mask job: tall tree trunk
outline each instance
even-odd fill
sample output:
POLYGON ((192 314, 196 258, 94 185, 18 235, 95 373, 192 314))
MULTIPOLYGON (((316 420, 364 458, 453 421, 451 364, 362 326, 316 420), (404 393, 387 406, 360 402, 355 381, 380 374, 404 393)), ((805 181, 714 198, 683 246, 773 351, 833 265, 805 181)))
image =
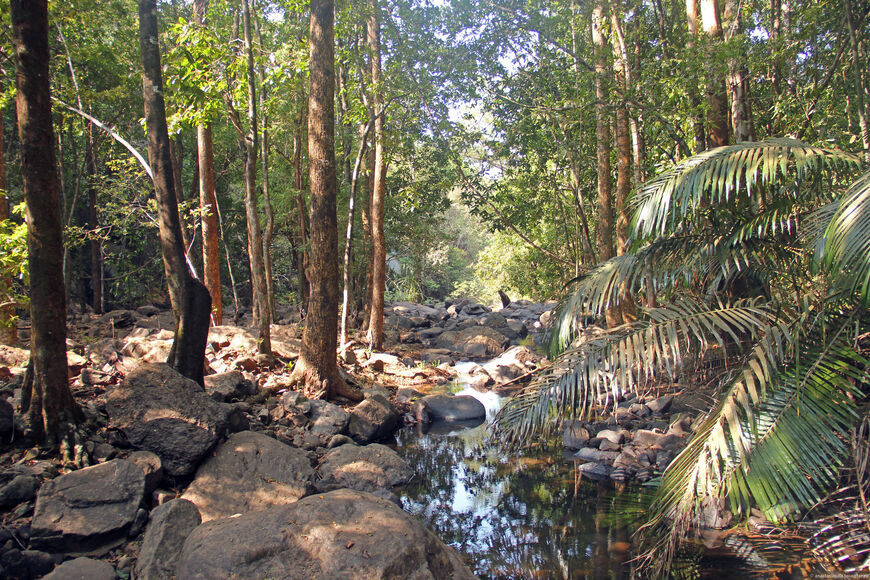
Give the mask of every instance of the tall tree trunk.
POLYGON ((211 300, 206 287, 193 277, 187 263, 181 233, 166 117, 158 38, 156 0, 139 0, 139 36, 143 75, 143 92, 148 142, 148 152, 158 204, 159 232, 165 272, 176 325, 175 336, 167 362, 181 374, 199 383, 203 384, 204 354, 208 331, 211 300))
MULTIPOLYGON (((184 204, 185 198, 183 180, 184 152, 182 135, 179 133, 174 140, 170 139, 170 155, 172 160, 173 172, 173 179, 176 190, 176 198, 180 207, 184 204)), ((189 251, 191 244, 190 234, 183 216, 181 209, 179 209, 181 232, 185 254, 189 251)))
MULTIPOLYGON (((17 346, 18 340, 17 325, 15 319, 15 305, 0 306, 0 344, 17 346)), ((0 221, 10 219, 10 211, 9 204, 6 194, 5 144, 3 112, 0 108, 0 221)), ((0 301, 12 286, 13 282, 11 278, 0 278, 0 301)))
POLYGON ((731 127, 736 143, 745 142, 751 140, 751 113, 748 95, 748 73, 743 46, 744 36, 740 14, 740 0, 726 0, 724 19, 725 23, 725 39, 730 43, 739 47, 739 52, 735 46, 731 47, 730 52, 733 56, 729 58, 727 82, 730 93, 731 113, 731 127))
POLYGON ((375 116, 373 120, 374 136, 374 154, 373 185, 370 211, 372 238, 372 290, 370 298, 371 307, 367 335, 370 348, 380 351, 383 347, 383 330, 386 265, 386 247, 384 233, 384 204, 386 192, 386 162, 384 156, 384 119, 381 72, 380 29, 377 11, 378 7, 376 0, 369 0, 370 13, 367 25, 367 42, 370 52, 370 64, 372 88, 372 106, 375 116))
POLYGON ((305 119, 306 107, 301 105, 296 131, 294 135, 294 154, 293 158, 294 174, 294 187, 296 191, 296 205, 300 247, 298 265, 298 275, 301 307, 303 319, 307 310, 310 297, 309 266, 308 235, 307 210, 303 190, 303 127, 305 119))
POLYGON ((338 306, 338 261, 336 204, 337 189, 334 143, 334 93, 335 89, 333 7, 333 0, 311 0, 309 48, 309 79, 308 135, 311 227, 310 270, 311 292, 300 354, 291 377, 292 382, 302 386, 309 395, 327 398, 342 396, 355 400, 362 400, 361 394, 349 387, 339 374, 337 362, 338 306))
POLYGON ((103 272, 102 245, 98 230, 99 226, 98 203, 98 192, 95 182, 97 170, 94 148, 89 126, 88 130, 89 134, 85 153, 86 159, 88 186, 88 227, 91 231, 90 250, 91 281, 92 291, 92 307, 95 314, 103 314, 103 272))
POLYGON ((248 88, 247 105, 247 113, 248 129, 243 138, 245 153, 244 178, 248 250, 253 290, 254 323, 259 329, 258 343, 258 352, 266 354, 271 353, 270 327, 271 317, 268 303, 263 254, 263 246, 257 205, 256 171, 258 143, 255 78, 253 59, 252 32, 249 0, 242 0, 242 23, 246 56, 246 72, 248 88))
MULTIPOLYGON (((695 153, 700 153, 706 149, 706 136, 704 114, 702 109, 698 86, 695 82, 689 82, 687 89, 689 97, 690 105, 692 110, 693 130, 695 141, 695 153)), ((690 56, 694 57, 697 45, 698 29, 698 0, 686 0, 686 5, 688 34, 686 44, 690 56)))
MULTIPOLYGON (((707 99, 707 147, 711 148, 729 145, 729 121, 730 117, 725 79, 715 64, 715 59, 708 55, 708 76, 706 89, 707 99)), ((704 30, 709 40, 710 48, 714 49, 721 44, 723 37, 721 22, 721 13, 718 0, 701 0, 701 11, 704 30)))
POLYGON ((623 255, 627 250, 629 215, 627 202, 631 189, 631 171, 632 157, 629 118, 625 97, 629 89, 627 81, 628 65, 627 51, 625 46, 619 14, 615 4, 611 16, 613 34, 614 70, 615 81, 620 100, 616 107, 615 138, 617 153, 616 212, 616 255, 623 255))
POLYGON ((862 51, 858 39, 852 13, 851 0, 845 0, 844 10, 849 34, 849 38, 852 54, 852 63, 856 93, 855 103, 857 110, 862 143, 864 148, 865 161, 870 162, 870 123, 868 123, 868 113, 865 101, 865 90, 862 67, 864 61, 862 51))
MULTIPOLYGON (((219 246, 219 221, 215 190, 213 144, 212 130, 209 124, 197 125, 197 144, 199 175, 199 192, 203 246, 203 279, 212 301, 212 317, 215 325, 221 325, 223 320, 219 246)), ((197 25, 204 26, 207 9, 207 0, 194 0, 194 18, 197 25)))
POLYGON ((53 447, 75 437, 74 426, 84 418, 69 389, 66 347, 66 301, 63 276, 63 243, 58 181, 54 142, 49 84, 48 10, 46 0, 11 0, 11 15, 16 68, 17 104, 21 158, 21 170, 27 210, 31 313, 31 373, 22 398, 22 412, 26 413, 35 437, 53 447))
MULTIPOLYGON (((274 292, 274 283, 271 254, 272 243, 274 235, 274 210, 272 206, 269 173, 269 149, 270 145, 268 129, 268 122, 265 104, 265 90, 266 82, 264 65, 260 64, 257 69, 261 89, 259 95, 261 121, 261 134, 260 147, 262 171, 262 187, 264 204, 265 224, 263 235, 263 256, 266 290, 266 297, 271 320, 277 319, 274 292)), ((257 40, 262 50, 263 44, 259 18, 255 16, 254 21, 256 30, 257 40)))

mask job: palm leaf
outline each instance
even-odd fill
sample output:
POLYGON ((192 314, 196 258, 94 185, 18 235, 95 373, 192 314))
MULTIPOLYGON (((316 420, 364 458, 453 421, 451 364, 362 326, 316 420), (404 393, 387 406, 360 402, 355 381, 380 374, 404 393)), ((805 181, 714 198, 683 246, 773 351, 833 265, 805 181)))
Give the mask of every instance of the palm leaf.
POLYGON ((864 306, 870 306, 870 172, 866 172, 854 183, 844 195, 827 228, 824 240, 822 263, 830 272, 834 273, 838 285, 859 295, 864 306))

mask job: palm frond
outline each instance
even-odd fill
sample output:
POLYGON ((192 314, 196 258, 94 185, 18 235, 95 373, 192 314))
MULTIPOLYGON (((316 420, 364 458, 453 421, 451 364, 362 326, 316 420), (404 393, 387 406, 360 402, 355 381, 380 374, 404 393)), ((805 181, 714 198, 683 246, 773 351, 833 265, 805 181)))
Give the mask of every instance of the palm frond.
MULTIPOLYGON (((644 310, 642 320, 615 328, 562 353, 547 370, 538 375, 531 384, 507 402, 496 418, 496 432, 507 444, 522 445, 535 433, 547 433, 563 419, 581 418, 594 406, 615 402, 620 394, 637 389, 647 382, 666 375, 674 381, 681 370, 685 352, 699 353, 713 344, 725 349, 746 339, 752 342, 776 324, 776 316, 756 300, 746 300, 710 305, 699 300, 684 299, 677 303, 644 310)), ((753 379, 749 388, 757 390, 753 379)))
POLYGON ((857 293, 864 306, 870 306, 870 172, 866 172, 851 186, 842 199, 826 230, 823 251, 822 263, 830 272, 834 273, 837 284, 851 292, 857 293))
MULTIPOLYGON (((687 216, 706 204, 723 205, 735 199, 739 192, 743 190, 750 199, 760 186, 767 186, 778 180, 794 183, 802 182, 812 175, 823 170, 834 171, 848 166, 859 167, 861 162, 858 156, 834 149, 811 146, 792 138, 781 138, 758 142, 749 142, 713 149, 693 156, 645 183, 633 197, 631 202, 635 209, 632 225, 635 240, 664 235, 676 228, 687 216)), ((799 188, 788 189, 794 194, 799 188)))
MULTIPOLYGON (((728 499, 733 512, 745 514, 750 506, 759 506, 772 521, 783 521, 799 508, 811 505, 821 498, 826 487, 835 481, 837 470, 847 449, 843 437, 856 417, 850 394, 856 394, 852 381, 867 380, 866 361, 855 352, 847 331, 854 326, 854 319, 846 316, 834 330, 819 328, 801 340, 779 328, 765 335, 730 382, 718 405, 705 419, 693 438, 665 471, 649 523, 642 533, 645 538, 658 538, 648 554, 656 564, 666 567, 689 528, 701 526, 704 501, 728 499)), ((802 317, 795 327, 800 329, 805 323, 802 317)))

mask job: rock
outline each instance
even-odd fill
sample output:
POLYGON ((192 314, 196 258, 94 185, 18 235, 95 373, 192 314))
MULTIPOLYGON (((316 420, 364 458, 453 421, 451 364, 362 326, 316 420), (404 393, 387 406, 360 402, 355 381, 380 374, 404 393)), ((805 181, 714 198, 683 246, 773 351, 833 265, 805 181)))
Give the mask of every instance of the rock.
POLYGON ((229 417, 234 408, 214 401, 193 381, 182 376, 166 364, 145 364, 132 371, 123 383, 108 393, 106 406, 110 427, 120 430, 133 448, 151 451, 160 456, 165 472, 174 477, 187 475, 193 472, 199 462, 228 430, 229 417))
POLYGON ((176 568, 177 577, 187 580, 207 580, 232 577, 236 580, 275 578, 385 579, 392 578, 470 579, 474 577, 463 564, 454 550, 446 546, 420 523, 389 501, 361 492, 343 489, 320 495, 311 496, 293 504, 235 518, 209 522, 200 526, 187 538, 176 568))
POLYGON ((624 431, 620 430, 618 431, 607 429, 600 431, 596 434, 596 438, 605 439, 615 444, 619 445, 624 441, 625 437, 624 431))
POLYGON ((0 398, 0 440, 7 440, 12 437, 14 429, 14 411, 13 407, 6 399, 0 398))
POLYGON ((415 403, 413 407, 415 415, 420 416, 422 410, 432 420, 443 420, 447 421, 466 420, 485 418, 486 410, 483 404, 472 396, 455 396, 443 394, 426 396, 415 403))
POLYGON ((124 460, 114 460, 109 462, 69 473, 45 483, 39 491, 31 527, 31 548, 71 554, 102 554, 124 541, 130 528, 133 524, 144 494, 145 478, 143 471, 137 466, 124 460))
POLYGON ((129 455, 126 460, 140 467, 145 475, 145 495, 150 496, 155 489, 159 486, 163 479, 163 473, 162 462, 156 454, 149 451, 138 451, 129 455))
POLYGON ((414 474, 409 465, 394 451, 388 447, 376 443, 363 446, 343 445, 327 453, 318 469, 321 478, 317 485, 319 491, 329 491, 341 488, 346 488, 373 493, 391 491, 393 487, 407 484, 412 478, 414 474))
POLYGON ((588 442, 590 438, 588 430, 583 427, 583 423, 579 421, 571 421, 566 426, 563 432, 562 437, 564 447, 571 449, 580 449, 588 442))
POLYGON ((348 435, 358 443, 365 443, 382 439, 395 431, 400 418, 398 413, 389 400, 379 394, 375 394, 356 405, 350 412, 350 418, 347 425, 348 435))
POLYGON ((670 407, 674 399, 674 395, 667 395, 653 400, 646 403, 646 406, 654 413, 665 413, 670 407))
POLYGON ((584 476, 597 480, 604 480, 609 478, 613 470, 609 466, 594 462, 588 462, 579 466, 578 469, 584 476))
POLYGON ((7 578, 21 580, 27 580, 31 577, 27 560, 19 549, 13 548, 4 551, 0 557, 0 571, 4 572, 4 577, 7 578))
POLYGON ((331 437, 327 445, 327 449, 332 449, 340 446, 349 444, 351 445, 355 445, 355 442, 349 436, 338 434, 331 437))
POLYGON ((0 344, 0 366, 9 367, 26 367, 30 357, 30 351, 10 346, 0 344))
POLYGON ((486 326, 493 329, 498 329, 507 326, 507 320, 503 314, 497 312, 493 312, 486 317, 484 324, 486 326))
POLYGON ((351 417, 342 407, 322 400, 313 400, 308 402, 310 403, 310 409, 309 416, 312 422, 310 430, 314 434, 326 437, 346 432, 351 417))
POLYGON ((589 462, 604 463, 610 464, 618 457, 619 453, 612 451, 601 451, 597 449, 587 448, 579 449, 579 451, 574 455, 578 458, 589 462))
POLYGON ((175 576, 175 565, 185 540, 201 522, 201 516, 195 505, 189 501, 182 499, 174 499, 152 510, 150 521, 143 539, 135 569, 135 577, 140 580, 172 580, 175 576))
POLYGON ((241 400, 257 393, 257 387, 251 381, 247 380, 240 371, 231 371, 207 376, 204 379, 205 392, 215 400, 223 402, 229 402, 241 400))
POLYGON ((459 332, 454 341, 454 345, 456 349, 462 352, 468 353, 469 349, 478 348, 482 345, 485 350, 485 356, 497 356, 503 353, 505 348, 510 342, 504 335, 493 329, 485 326, 475 326, 466 329, 459 332))
POLYGON ((43 580, 115 580, 115 570, 109 563, 89 558, 82 557, 67 561, 55 568, 53 572, 44 577, 43 580))
POLYGON ((664 434, 654 432, 654 431, 644 429, 640 429, 635 432, 633 442, 637 447, 650 447, 659 444, 665 436, 664 434))
POLYGON ((613 442, 608 439, 603 439, 599 446, 599 450, 607 452, 614 451, 618 451, 621 449, 621 445, 613 442))
POLYGON ((426 395, 420 392, 415 389, 408 387, 401 387, 397 390, 396 397, 397 402, 412 402, 426 395))
POLYGON ((294 502, 312 491, 315 473, 305 452, 287 445, 260 433, 247 431, 235 434, 217 448, 213 456, 204 462, 197 471, 195 479, 181 497, 192 502, 198 507, 204 522, 216 519, 294 502))
POLYGON ((36 550, 23 550, 21 553, 27 564, 30 574, 34 577, 42 577, 49 573, 54 569, 56 564, 55 557, 48 553, 36 550))
POLYGON ((10 508, 24 502, 30 501, 36 494, 40 482, 33 475, 22 473, 18 473, 11 478, 7 483, 0 488, 0 507, 5 508, 10 508))

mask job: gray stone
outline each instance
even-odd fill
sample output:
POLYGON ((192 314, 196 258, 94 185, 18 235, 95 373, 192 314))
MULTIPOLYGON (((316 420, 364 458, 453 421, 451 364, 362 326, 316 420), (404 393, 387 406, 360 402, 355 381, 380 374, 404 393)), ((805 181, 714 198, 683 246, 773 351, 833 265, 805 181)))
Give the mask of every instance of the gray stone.
POLYGON ((223 402, 229 402, 241 400, 257 393, 257 387, 251 381, 247 380, 240 371, 237 370, 206 376, 204 380, 205 391, 215 400, 223 402))
POLYGON ((571 421, 566 426, 563 432, 562 437, 564 447, 571 449, 580 449, 588 442, 590 438, 588 430, 583 427, 583 423, 579 421, 571 421))
POLYGON ((114 460, 103 464, 72 472, 45 483, 38 493, 31 529, 31 548, 53 552, 64 552, 70 554, 102 554, 124 541, 134 521, 144 494, 145 478, 143 471, 137 466, 124 460, 114 460))
POLYGON ((265 509, 273 506, 291 503, 313 491, 314 471, 305 452, 287 445, 260 433, 247 431, 235 434, 217 448, 214 454, 200 466, 193 481, 181 498, 192 502, 198 507, 204 521, 265 509))
POLYGON ((469 348, 475 347, 477 345, 482 345, 485 349, 485 356, 497 356, 503 353, 505 347, 509 344, 509 340, 502 334, 491 328, 483 326, 474 326, 461 331, 456 336, 454 340, 454 347, 459 350, 467 353, 469 348))
POLYGON ((214 401, 193 381, 182 376, 166 364, 145 364, 132 371, 123 383, 108 393, 106 407, 109 417, 109 426, 121 431, 133 448, 151 451, 160 456, 165 472, 174 477, 187 475, 193 472, 200 461, 228 430, 230 415, 235 408, 214 401))
POLYGON ((667 412, 671 405, 674 399, 674 395, 667 395, 653 400, 646 403, 646 406, 654 413, 662 413, 667 412))
POLYGON ((56 562, 56 557, 48 553, 36 550, 23 550, 21 553, 27 563, 30 574, 35 577, 41 577, 49 573, 55 568, 56 562))
POLYGON ((443 394, 427 396, 417 401, 414 405, 414 414, 418 416, 422 414, 418 410, 423 411, 432 420, 440 420, 451 421, 478 419, 486 417, 486 410, 483 404, 473 397, 465 396, 455 396, 443 394))
POLYGON ((380 394, 376 394, 361 402, 352 409, 347 427, 349 436, 359 443, 365 443, 382 439, 395 431, 399 420, 399 414, 388 400, 380 394))
POLYGON ((621 445, 613 442, 607 439, 603 439, 599 445, 599 449, 606 452, 609 451, 618 451, 621 449, 621 445))
POLYGON ((153 510, 143 539, 135 569, 137 580, 172 580, 175 576, 175 564, 185 540, 201 522, 200 513, 193 503, 184 499, 175 499, 157 507, 153 510))
POLYGON ((321 478, 317 484, 319 491, 328 491, 341 488, 347 488, 373 493, 409 483, 414 474, 409 465, 390 448, 379 444, 372 444, 364 446, 343 445, 327 453, 318 469, 321 478))
POLYGON ((4 398, 0 398, 0 439, 4 440, 8 439, 12 436, 14 429, 14 410, 12 405, 4 398))
POLYGON ((362 492, 343 489, 320 495, 311 496, 293 504, 235 518, 214 521, 201 525, 187 538, 176 568, 177 577, 187 580, 211 580, 217 578, 233 578, 237 580, 272 578, 327 578, 337 580, 376 579, 474 579, 453 549, 446 546, 419 522, 388 501, 362 492))
POLYGON ((330 436, 346 432, 350 419, 350 415, 344 409, 337 405, 321 400, 313 400, 308 402, 310 403, 310 409, 309 416, 312 422, 311 428, 311 432, 317 435, 330 436))
POLYGON ((606 429, 598 432, 595 436, 601 439, 605 439, 615 444, 620 444, 624 441, 625 437, 625 433, 621 430, 618 431, 606 429))
POLYGON ((602 463, 611 463, 618 457, 619 453, 614 451, 601 451, 597 449, 587 448, 583 448, 576 453, 575 456, 580 459, 591 462, 602 463))
POLYGON ((578 469, 583 475, 589 478, 597 480, 603 480, 609 478, 613 470, 610 466, 594 462, 588 462, 579 466, 578 469))
POLYGON ((148 451, 138 451, 129 455, 126 460, 140 467, 145 475, 145 495, 150 496, 153 491, 159 486, 163 479, 163 473, 162 462, 159 457, 155 453, 148 451))
POLYGON ((0 507, 9 508, 30 500, 35 496, 39 485, 37 478, 31 475, 22 473, 16 475, 6 484, 0 490, 0 507))
POLYGON ((89 558, 81 557, 63 563, 52 572, 43 578, 43 580, 115 580, 115 570, 109 563, 89 558))

